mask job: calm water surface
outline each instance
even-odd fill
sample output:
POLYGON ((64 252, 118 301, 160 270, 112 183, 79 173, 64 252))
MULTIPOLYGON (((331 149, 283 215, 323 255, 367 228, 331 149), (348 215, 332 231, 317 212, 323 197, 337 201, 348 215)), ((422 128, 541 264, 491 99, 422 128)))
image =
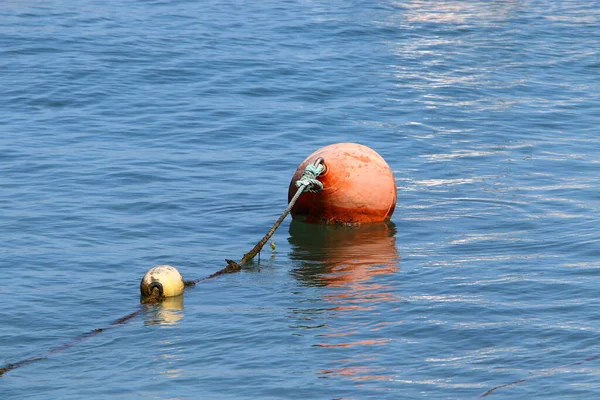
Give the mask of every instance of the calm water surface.
POLYGON ((256 1, 31 1, 0 3, 0 299, 0 366, 43 355, 47 358, 15 369, 0 377, 0 397, 15 399, 231 399, 248 398, 439 399, 490 398, 591 399, 600 391, 600 273, 600 1, 256 1), (73 344, 74 337, 107 325, 139 308, 138 282, 147 269, 159 264, 174 264, 187 279, 198 279, 224 267, 224 258, 238 259, 260 239, 286 206, 287 186, 296 166, 318 147, 344 141, 363 143, 379 152, 393 169, 398 185, 398 206, 390 224, 351 229, 311 226, 286 221, 275 234, 276 252, 265 248, 260 261, 240 273, 212 279, 186 291, 185 298, 145 308, 127 322, 73 344), (522 383, 487 390, 523 379, 522 383), (70 343, 63 351, 47 352, 70 343))

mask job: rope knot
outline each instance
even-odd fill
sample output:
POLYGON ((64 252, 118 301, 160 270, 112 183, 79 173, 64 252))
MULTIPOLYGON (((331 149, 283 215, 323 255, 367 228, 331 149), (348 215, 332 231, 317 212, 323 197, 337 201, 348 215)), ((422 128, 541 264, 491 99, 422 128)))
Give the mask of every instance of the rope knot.
POLYGON ((306 167, 301 178, 295 182, 296 186, 299 188, 305 186, 305 191, 313 192, 313 193, 321 191, 324 188, 323 183, 316 178, 321 175, 326 169, 322 159, 319 158, 314 164, 311 164, 306 167))

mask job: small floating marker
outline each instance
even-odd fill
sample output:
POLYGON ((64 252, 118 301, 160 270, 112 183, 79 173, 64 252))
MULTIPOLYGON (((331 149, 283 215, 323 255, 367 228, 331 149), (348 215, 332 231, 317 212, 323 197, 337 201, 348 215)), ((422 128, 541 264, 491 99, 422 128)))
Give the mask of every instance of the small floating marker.
POLYGON ((161 298, 177 296, 182 294, 184 289, 184 284, 183 277, 177 269, 168 265, 161 265, 153 268, 148 271, 141 280, 140 287, 141 295, 145 297, 152 296, 157 296, 161 298))
POLYGON ((291 180, 288 192, 288 201, 293 197, 297 190, 296 181, 301 178, 307 166, 322 157, 326 170, 318 178, 325 188, 317 193, 305 192, 297 201, 291 211, 293 219, 311 223, 336 224, 356 224, 386 221, 390 219, 395 208, 397 196, 397 189, 395 179, 391 170, 387 163, 377 152, 366 146, 353 143, 339 143, 326 146, 316 151, 303 161, 299 166, 291 180))

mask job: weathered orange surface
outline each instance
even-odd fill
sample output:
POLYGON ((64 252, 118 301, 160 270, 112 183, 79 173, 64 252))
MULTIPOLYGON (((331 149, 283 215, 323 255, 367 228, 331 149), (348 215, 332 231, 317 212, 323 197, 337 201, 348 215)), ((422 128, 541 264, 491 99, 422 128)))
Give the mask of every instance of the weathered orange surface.
POLYGON ((317 178, 324 184, 324 189, 317 193, 305 193, 301 195, 291 212, 293 218, 299 220, 310 223, 339 224, 356 224, 385 221, 390 219, 395 208, 397 196, 397 190, 395 181, 392 171, 384 159, 376 152, 368 147, 353 143, 340 143, 324 147, 314 152, 299 165, 290 183, 288 194, 288 202, 292 199, 297 190, 295 183, 300 178, 307 165, 315 162, 321 156, 327 169, 325 173, 317 178))

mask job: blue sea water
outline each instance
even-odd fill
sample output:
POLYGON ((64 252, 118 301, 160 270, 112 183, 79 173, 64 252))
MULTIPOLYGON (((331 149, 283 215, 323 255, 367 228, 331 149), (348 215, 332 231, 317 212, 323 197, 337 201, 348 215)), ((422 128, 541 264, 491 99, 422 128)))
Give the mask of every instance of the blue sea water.
POLYGON ((592 399, 600 392, 600 212, 600 2, 515 0, 247 1, 6 1, 0 3, 0 368, 33 357, 43 357, 0 376, 0 397, 4 399, 308 399, 460 399, 481 397, 511 399, 592 399), (336 142, 360 142, 384 156, 396 176, 399 200, 391 224, 349 229, 308 226, 286 220, 274 236, 275 252, 267 246, 250 268, 200 283, 169 303, 139 308, 139 280, 148 269, 158 264, 174 264, 188 280, 207 276, 225 266, 224 258, 239 259, 262 237, 285 208, 289 181, 299 163, 317 148, 336 142), (136 310, 140 312, 122 324, 110 324, 136 310))

